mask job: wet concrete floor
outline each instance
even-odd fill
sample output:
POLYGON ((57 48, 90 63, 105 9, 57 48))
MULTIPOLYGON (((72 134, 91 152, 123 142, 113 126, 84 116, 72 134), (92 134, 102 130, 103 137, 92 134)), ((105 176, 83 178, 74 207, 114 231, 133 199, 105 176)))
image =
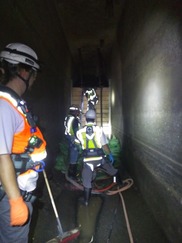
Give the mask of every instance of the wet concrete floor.
MULTIPOLYGON (((131 233, 127 229, 127 225, 121 198, 119 194, 116 194, 111 196, 103 194, 99 195, 93 194, 88 207, 83 206, 79 201, 79 199, 82 195, 82 191, 77 189, 66 180, 64 174, 55 172, 57 173, 49 180, 50 185, 56 206, 62 226, 64 232, 71 230, 80 225, 80 236, 76 239, 69 242, 72 243, 89 243, 93 235, 93 242, 98 243, 132 243, 132 239, 134 243, 170 243, 167 239, 152 215, 149 210, 135 184, 127 190, 122 192, 122 196, 126 207, 126 211, 129 222, 131 233)), ((50 240, 55 238, 59 233, 57 227, 57 222, 49 196, 47 189, 43 181, 39 189, 42 192, 34 206, 34 210, 30 233, 30 239, 29 243, 45 243, 50 240)))

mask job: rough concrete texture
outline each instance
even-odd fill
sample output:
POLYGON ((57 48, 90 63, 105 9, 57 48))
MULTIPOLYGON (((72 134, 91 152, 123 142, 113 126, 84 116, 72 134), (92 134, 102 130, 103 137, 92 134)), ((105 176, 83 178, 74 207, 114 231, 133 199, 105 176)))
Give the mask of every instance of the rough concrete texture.
MULTIPOLYGON (((181 37, 182 33, 180 28, 182 17, 180 10, 182 6, 179 1, 127 1, 123 13, 118 30, 118 40, 120 48, 120 57, 122 65, 122 96, 117 96, 115 100, 119 99, 122 103, 123 118, 120 123, 113 122, 115 126, 112 131, 117 134, 123 126, 123 134, 121 138, 123 146, 123 158, 125 164, 136 180, 143 196, 155 217, 165 232, 171 242, 180 242, 182 238, 182 229, 181 180, 181 133, 182 129, 181 124, 181 116, 182 112, 181 107, 181 82, 182 70, 180 67, 182 62, 181 41, 181 37)), ((115 93, 121 95, 117 88, 121 85, 112 84, 115 93)), ((118 60, 117 54, 113 60, 118 60)))

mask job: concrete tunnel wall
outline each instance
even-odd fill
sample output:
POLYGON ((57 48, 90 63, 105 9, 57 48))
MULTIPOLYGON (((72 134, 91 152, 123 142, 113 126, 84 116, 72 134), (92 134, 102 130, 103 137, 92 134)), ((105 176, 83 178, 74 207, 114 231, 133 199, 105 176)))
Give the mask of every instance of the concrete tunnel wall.
POLYGON ((21 42, 28 45, 34 49, 38 55, 39 59, 42 63, 42 70, 38 75, 37 80, 32 88, 31 92, 27 93, 24 98, 27 100, 35 114, 39 116, 39 124, 47 141, 48 156, 47 161, 47 168, 51 167, 55 162, 55 157, 59 147, 59 143, 63 133, 63 121, 70 103, 71 83, 71 75, 72 61, 67 42, 61 27, 57 23, 58 21, 52 10, 53 5, 50 5, 48 1, 14 1, 9 0, 5 1, 1 1, 0 12, 0 27, 1 31, 0 46, 0 51, 8 44, 14 42, 21 42))
POLYGON ((182 148, 182 72, 182 2, 178 1, 154 1, 141 0, 139 1, 127 0, 125 4, 118 28, 115 44, 113 48, 112 61, 111 89, 112 113, 112 127, 113 133, 119 136, 122 146, 123 162, 139 188, 145 200, 170 241, 176 243, 181 242, 182 236, 182 164, 181 160, 182 148))

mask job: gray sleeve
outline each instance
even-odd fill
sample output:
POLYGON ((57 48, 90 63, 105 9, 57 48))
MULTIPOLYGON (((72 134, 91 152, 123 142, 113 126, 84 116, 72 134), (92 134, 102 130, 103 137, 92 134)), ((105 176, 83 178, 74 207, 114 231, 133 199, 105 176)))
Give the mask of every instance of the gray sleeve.
POLYGON ((12 150, 12 146, 14 134, 21 131, 23 129, 24 125, 24 123, 23 119, 20 114, 16 111, 16 109, 11 106, 7 101, 0 99, 0 154, 11 154, 12 150))

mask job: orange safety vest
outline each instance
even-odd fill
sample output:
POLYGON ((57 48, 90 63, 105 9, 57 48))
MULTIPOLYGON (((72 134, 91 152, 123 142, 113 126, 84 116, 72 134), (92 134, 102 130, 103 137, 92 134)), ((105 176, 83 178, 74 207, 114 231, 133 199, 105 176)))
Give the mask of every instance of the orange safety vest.
POLYGON ((25 153, 26 149, 28 145, 28 142, 31 137, 32 136, 36 136, 43 141, 39 148, 35 147, 33 150, 29 155, 33 161, 38 161, 42 160, 47 156, 46 149, 46 143, 40 130, 37 126, 32 129, 30 128, 32 128, 28 122, 26 115, 22 110, 20 105, 19 107, 17 100, 13 97, 8 92, 0 91, 0 99, 3 99, 7 101, 22 117, 24 121, 24 129, 21 131, 15 134, 14 133, 14 137, 12 147, 12 153, 15 154, 20 154, 25 153))

